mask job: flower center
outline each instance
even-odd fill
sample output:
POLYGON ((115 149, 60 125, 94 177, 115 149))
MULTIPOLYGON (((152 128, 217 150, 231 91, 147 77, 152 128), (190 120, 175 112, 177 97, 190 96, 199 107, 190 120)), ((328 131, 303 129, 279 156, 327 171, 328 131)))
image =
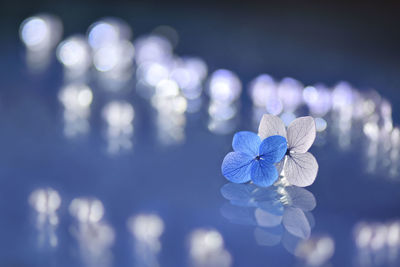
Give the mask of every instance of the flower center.
POLYGON ((256 159, 257 161, 261 159, 261 155, 260 157, 259 155, 255 157, 255 161, 256 159))
POLYGON ((285 154, 286 155, 290 155, 290 150, 288 148, 285 154))

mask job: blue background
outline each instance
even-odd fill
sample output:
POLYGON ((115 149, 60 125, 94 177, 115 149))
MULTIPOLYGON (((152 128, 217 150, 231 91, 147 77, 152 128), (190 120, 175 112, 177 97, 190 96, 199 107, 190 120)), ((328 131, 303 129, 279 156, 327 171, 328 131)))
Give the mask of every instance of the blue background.
MULTIPOLYGON (((116 231, 116 242, 112 249, 114 256, 114 266, 132 266, 131 238, 126 228, 126 221, 129 216, 143 212, 156 212, 163 218, 166 228, 161 240, 162 248, 159 258, 162 266, 185 266, 187 262, 186 237, 193 229, 199 227, 213 227, 222 233, 227 250, 232 254, 235 266, 287 266, 295 264, 295 259, 282 246, 262 247, 255 244, 252 227, 230 224, 220 213, 220 207, 227 201, 220 195, 220 189, 226 182, 220 172, 220 164, 225 154, 231 150, 232 135, 216 135, 208 131, 206 105, 199 113, 187 115, 186 139, 183 145, 163 146, 156 140, 155 113, 147 101, 136 94, 134 89, 114 95, 93 87, 94 95, 89 135, 68 140, 63 134, 63 109, 56 97, 63 79, 61 66, 54 60, 45 73, 31 74, 24 62, 24 48, 17 38, 18 26, 24 17, 38 11, 51 11, 61 16, 66 28, 66 35, 76 32, 85 32, 92 21, 105 15, 117 15, 125 19, 133 28, 135 36, 148 32, 159 24, 168 24, 177 29, 181 39, 176 51, 180 55, 194 55, 202 57, 208 64, 210 71, 223 67, 235 71, 245 85, 258 74, 266 72, 277 78, 288 76, 298 79, 306 84, 321 82, 331 85, 340 80, 347 80, 361 90, 375 88, 392 103, 395 123, 399 121, 398 93, 400 62, 398 20, 390 6, 377 8, 367 5, 326 6, 316 5, 292 6, 270 5, 241 7, 238 3, 228 8, 228 3, 186 6, 177 4, 131 4, 122 2, 118 5, 99 3, 92 9, 92 4, 33 4, 18 12, 15 6, 9 5, 10 11, 3 18, 0 49, 0 263, 4 266, 79 266, 80 260, 76 253, 77 246, 68 229, 71 221, 67 208, 73 198, 83 196, 97 197, 103 202, 106 210, 105 218, 116 231), (51 186, 60 192, 63 201, 59 213, 61 221, 57 231, 60 244, 56 251, 39 250, 36 245, 36 231, 27 198, 34 189, 43 186, 51 186), (100 115, 101 108, 109 99, 124 99, 132 103, 136 113, 134 124, 133 149, 114 156, 107 155, 103 121, 100 115), (73 11, 79 11, 78 17, 73 11)), ((352 235, 353 226, 361 220, 382 221, 398 218, 400 209, 399 178, 389 179, 383 169, 373 174, 365 174, 365 144, 358 137, 362 130, 356 127, 352 132, 353 140, 349 150, 341 150, 333 134, 328 134, 325 146, 314 146, 311 150, 319 162, 320 169, 316 182, 307 189, 316 196, 317 206, 313 213, 316 223, 313 233, 328 233, 334 238, 336 245, 335 254, 331 261, 334 266, 353 266, 354 245, 352 235)), ((256 130, 251 122, 251 103, 247 95, 242 93, 239 130, 256 130)))

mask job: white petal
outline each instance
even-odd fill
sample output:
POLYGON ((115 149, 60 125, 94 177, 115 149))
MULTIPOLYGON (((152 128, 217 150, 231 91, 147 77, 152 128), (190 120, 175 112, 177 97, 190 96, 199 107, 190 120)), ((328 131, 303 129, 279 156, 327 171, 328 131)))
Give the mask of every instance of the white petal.
POLYGON ((294 207, 299 208, 304 211, 309 211, 313 210, 316 206, 316 200, 313 194, 309 191, 307 189, 295 186, 289 186, 285 188, 285 190, 288 194, 289 204, 294 207))
POLYGON ((287 158, 284 168, 284 175, 290 184, 295 185, 301 187, 309 186, 314 182, 318 172, 318 164, 315 158, 311 153, 307 152, 308 153, 303 153, 299 154, 295 153, 291 153, 287 158))
POLYGON ((316 128, 314 119, 310 115, 305 117, 300 117, 294 120, 289 126, 287 132, 287 138, 289 146, 288 148, 291 152, 298 153, 306 153, 313 143, 315 139, 316 135, 316 128))
POLYGON ((285 126, 283 122, 279 117, 269 114, 264 114, 260 122, 258 130, 258 134, 262 140, 270 136, 276 135, 280 135, 286 138, 286 130, 285 126))
POLYGON ((304 239, 308 239, 310 236, 311 232, 311 228, 309 222, 307 218, 302 210, 298 208, 289 207, 285 209, 285 210, 282 221, 284 226, 289 233, 297 237, 304 239))

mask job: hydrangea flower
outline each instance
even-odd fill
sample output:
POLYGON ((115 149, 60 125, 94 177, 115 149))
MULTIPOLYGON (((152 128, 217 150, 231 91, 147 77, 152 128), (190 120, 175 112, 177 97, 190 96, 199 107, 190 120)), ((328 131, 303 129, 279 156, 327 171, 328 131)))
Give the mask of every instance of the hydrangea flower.
POLYGON ((232 146, 234 151, 227 154, 224 159, 222 165, 222 174, 230 181, 236 183, 244 183, 252 180, 254 184, 261 186, 270 186, 278 179, 279 175, 277 170, 274 164, 280 162, 284 156, 287 150, 287 142, 285 137, 277 135, 268 136, 268 138, 261 138, 256 134, 251 132, 243 131, 235 134, 233 139, 232 146))
POLYGON ((310 153, 308 151, 315 139, 316 133, 315 120, 310 116, 296 118, 288 127, 287 130, 283 122, 279 117, 268 114, 264 114, 259 125, 258 134, 262 140, 271 136, 280 135, 287 138, 288 147, 286 155, 282 161, 278 165, 278 172, 285 177, 290 184, 302 187, 311 185, 315 180, 318 170, 318 164, 314 156, 310 153))

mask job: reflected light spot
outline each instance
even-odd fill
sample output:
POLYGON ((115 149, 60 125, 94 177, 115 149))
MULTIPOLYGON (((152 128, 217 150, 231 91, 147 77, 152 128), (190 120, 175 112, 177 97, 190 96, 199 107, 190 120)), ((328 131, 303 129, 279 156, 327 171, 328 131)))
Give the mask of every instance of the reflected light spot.
POLYGON ((192 232, 190 236, 190 254, 191 258, 195 265, 193 266, 201 266, 224 267, 231 266, 232 258, 230 254, 224 247, 224 242, 222 237, 220 233, 215 230, 198 229, 192 232))
POLYGON ((131 231, 135 238, 142 242, 149 243, 153 242, 159 239, 162 234, 164 230, 164 223, 162 219, 158 215, 152 214, 143 214, 130 218, 128 221, 128 227, 130 231, 131 231))
POLYGON ((127 102, 123 101, 113 101, 109 103, 103 108, 103 117, 110 126, 115 127, 123 127, 131 124, 134 118, 134 111, 132 105, 127 102))
POLYGON ((77 111, 88 108, 91 104, 93 99, 93 95, 92 91, 87 85, 83 84, 70 84, 61 89, 61 90, 59 94, 59 100, 62 102, 66 109, 77 111))
POLYGON ((58 192, 51 188, 46 188, 44 189, 38 189, 32 192, 29 197, 29 203, 37 212, 42 213, 54 213, 60 206, 61 202, 61 198, 58 192))
POLYGON ((367 225, 363 223, 360 223, 360 224, 356 226, 355 235, 355 240, 358 247, 363 248, 369 246, 371 238, 372 238, 372 229, 367 225))
POLYGON ((95 199, 83 198, 77 198, 73 199, 69 207, 70 214, 83 223, 94 223, 99 222, 102 218, 104 214, 104 209, 103 205, 100 200, 95 199))

